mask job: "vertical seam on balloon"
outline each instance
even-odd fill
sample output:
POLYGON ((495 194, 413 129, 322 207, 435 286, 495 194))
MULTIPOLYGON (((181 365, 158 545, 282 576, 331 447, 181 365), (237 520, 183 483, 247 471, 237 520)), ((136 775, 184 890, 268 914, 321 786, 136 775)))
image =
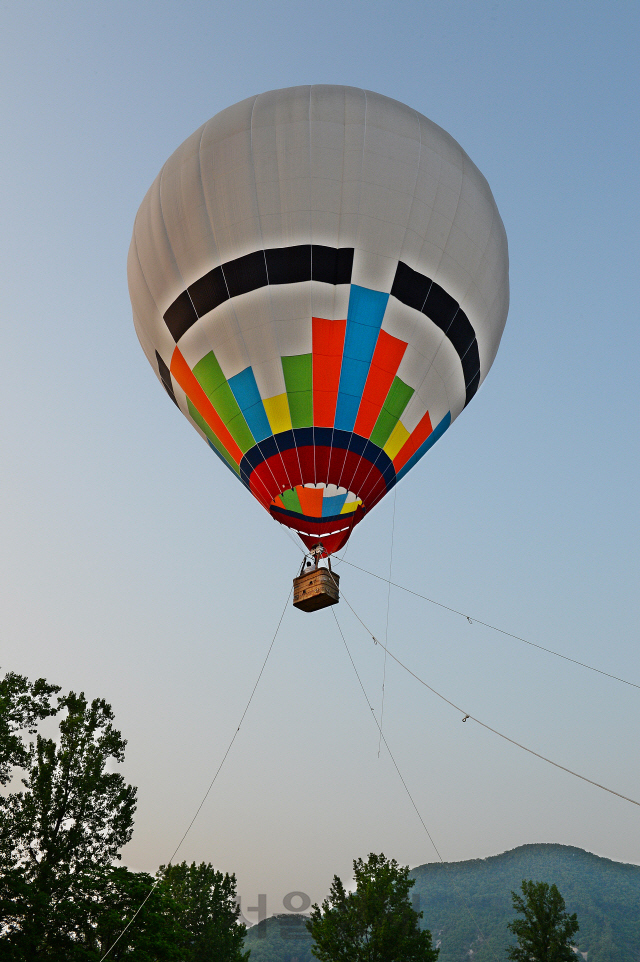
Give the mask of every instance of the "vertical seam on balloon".
MULTIPOLYGON (((457 200, 456 206, 448 233, 442 249, 442 256, 444 254, 457 214, 461 197, 465 173, 464 168, 465 163, 464 158, 464 151, 460 148, 462 156, 462 165, 460 189, 457 200)), ((446 330, 443 335, 443 338, 424 377, 421 382, 423 384, 440 351, 447 332, 450 328, 460 308, 459 301, 458 306, 446 330)), ((429 291, 423 305, 423 310, 441 265, 442 257, 441 256, 433 274, 429 291)), ((451 400, 444 381, 443 381, 444 388, 450 412, 452 411, 451 400)), ((462 372, 462 377, 465 388, 465 403, 466 401, 466 381, 461 359, 460 360, 460 365, 462 372)))
MULTIPOLYGON (((136 253, 142 276, 145 282, 147 289, 159 315, 162 319, 162 314, 155 297, 152 293, 150 287, 140 260, 137 244, 136 231, 136 227, 139 214, 138 210, 134 223, 133 239, 135 243, 136 253)), ((166 234, 166 227, 165 232, 166 234)))
POLYGON ((424 313, 424 308, 428 299, 430 293, 432 289, 434 281, 431 278, 430 281, 428 289, 421 307, 420 310, 421 313, 424 313))
MULTIPOLYGON (((461 197, 464 178, 464 159, 463 157, 460 190, 458 196, 455 209, 447 236, 442 249, 442 255, 444 255, 457 214, 461 197)), ((433 273, 433 279, 435 282, 442 260, 442 256, 441 256, 433 273)), ((462 148, 460 148, 460 149, 462 153, 462 148)))
MULTIPOLYGON (((249 147, 251 154, 251 166, 253 174, 253 188, 256 205, 256 212, 258 219, 258 229, 260 233, 260 240, 262 247, 262 256, 264 260, 264 269, 267 276, 267 295, 269 299, 269 308, 271 316, 271 323, 273 327, 273 307, 271 297, 271 285, 269 281, 269 267, 267 263, 267 256, 264 247, 264 237, 262 231, 262 221, 260 215, 260 205, 258 201, 258 185, 256 179, 256 171, 253 153, 253 116, 258 98, 257 96, 251 109, 251 118, 249 124, 249 147)), ((281 450, 276 437, 276 433, 271 426, 270 420, 269 427, 271 427, 273 440, 281 462, 284 473, 290 488, 293 487, 281 450)), ((271 470, 271 465, 267 466, 275 482, 275 476, 271 470)), ((276 339, 279 354, 280 351, 280 342, 276 339)), ((277 483, 278 493, 281 493, 280 485, 277 483)))
POLYGON ((198 315, 189 290, 185 282, 184 276, 180 268, 170 240, 164 216, 162 200, 162 184, 166 162, 162 168, 160 174, 158 193, 160 215, 168 246, 170 252, 184 289, 188 295, 192 307, 196 316, 198 315))
MULTIPOLYGON (((312 208, 311 199, 311 99, 312 85, 309 85, 308 114, 309 142, 309 212, 308 210, 309 222, 310 257, 311 271, 311 277, 309 283, 309 323, 312 324, 311 315, 311 306, 313 275, 313 233, 311 211, 312 208)), ((301 484, 304 484, 304 477, 299 452, 296 431, 293 426, 293 419, 291 416, 291 407, 285 379, 285 389, 289 411, 294 446, 301 480, 301 484)), ((311 380, 312 396, 312 423, 313 421, 313 344, 311 353, 312 375, 311 380)), ((278 349, 280 353, 281 363, 283 358, 278 336, 278 349)), ((314 467, 315 465, 315 451, 314 453, 314 467)))
MULTIPOLYGON (((440 342, 428 366, 426 371, 414 393, 405 411, 409 410, 412 403, 416 400, 422 400, 419 396, 419 392, 426 379, 429 374, 437 356, 447 336, 442 331, 440 342)), ((450 411, 451 408, 449 396, 444 381, 436 369, 436 374, 442 382, 445 392, 450 411)), ((431 319, 424 315, 427 320, 436 328, 441 331, 434 323, 431 319)), ((363 482, 363 486, 371 473, 371 469, 363 482)), ((377 455, 373 467, 377 461, 380 455, 377 455)), ((378 483, 377 481, 372 490, 374 490, 378 483)))
MULTIPOLYGON (((271 316, 271 322, 273 326, 273 314, 268 269, 265 250, 258 197, 253 146, 253 121, 256 104, 259 98, 259 94, 254 101, 252 108, 250 122, 250 148, 252 176, 258 224, 267 280, 268 293, 271 316)), ((272 435, 289 487, 293 487, 282 453, 277 441, 276 432, 272 430, 272 435)), ((277 340, 278 349, 279 351, 279 344, 277 340)), ((280 484, 278 488, 280 492, 280 484)))
MULTIPOLYGON (((346 90, 343 89, 344 105, 343 117, 344 117, 343 149, 342 164, 342 173, 338 230, 338 251, 341 246, 343 200, 345 177, 346 149, 347 111, 347 99, 346 90)), ((340 375, 338 375, 338 382, 336 394, 336 402, 334 411, 331 440, 327 465, 327 482, 328 480, 333 448, 333 442, 335 427, 335 417, 337 409, 340 375)), ((342 349, 342 358, 344 357, 344 348, 346 341, 346 334, 347 318, 345 318, 345 328, 342 349)), ((333 313, 335 321, 336 307, 336 292, 334 286, 333 299, 333 313)), ((354 260, 355 258, 355 246, 357 238, 357 234, 353 237, 354 251, 354 260)), ((365 95, 365 121, 366 119, 366 93, 365 95)), ((349 300, 351 291, 351 280, 349 286, 349 300)), ((364 134, 363 136, 363 158, 364 156, 364 134)), ((346 314, 348 318, 348 300, 346 314)), ((342 367, 342 359, 340 365, 342 367)))
MULTIPOLYGON (((198 152, 198 166, 200 179, 204 201, 211 232, 216 248, 217 255, 220 262, 220 268, 227 293, 230 306, 239 338, 242 343, 249 368, 251 365, 251 359, 246 344, 241 326, 236 311, 233 299, 230 295, 229 289, 224 270, 224 266, 217 241, 214 223, 210 213, 208 201, 206 193, 204 189, 204 181, 202 175, 201 152, 204 133, 209 121, 204 125, 200 140, 198 152)), ((280 490, 280 486, 275 477, 268 462, 267 467, 273 479, 275 488, 280 490)), ((256 441, 256 445, 265 463, 268 461, 260 447, 260 442, 256 441)), ((260 479, 261 482, 271 501, 271 495, 267 488, 265 483, 260 479)), ((257 95, 254 101, 254 106, 257 99, 257 95)), ((210 342, 207 336, 207 341, 210 342)))
MULTIPOLYGON (((365 117, 361 166, 360 186, 358 204, 358 217, 357 221, 358 227, 358 233, 356 240, 359 234, 360 228, 360 211, 362 190, 363 178, 364 160, 366 141, 367 111, 368 105, 367 93, 364 89, 365 101, 365 117)), ((348 441, 345 455, 342 466, 338 483, 338 488, 341 484, 343 475, 348 456, 350 452, 350 447, 355 433, 353 427, 348 441)), ((386 309, 388 305, 388 298, 384 313, 386 313, 386 309)), ((345 348, 346 346, 346 330, 345 332, 345 348)), ((354 260, 356 248, 354 246, 354 260)), ((343 363, 344 361, 344 350, 343 352, 343 363)), ((380 330, 382 325, 381 319, 380 330)))
MULTIPOLYGON (((276 332, 273 308, 272 294, 262 228, 260 208, 258 198, 253 149, 253 115, 257 98, 252 109, 250 128, 250 140, 251 160, 253 171, 253 180, 257 214, 267 281, 268 297, 272 331, 274 335, 280 364, 282 370, 286 401, 289 412, 289 419, 292 425, 291 429, 300 473, 302 477, 300 461, 292 422, 288 396, 284 379, 284 372, 282 368, 282 353, 279 336, 276 332)), ((290 489, 294 487, 277 439, 275 430, 272 435, 277 448, 290 489)), ((280 194, 280 206, 282 208, 280 186, 281 180, 278 176, 278 187, 280 194)), ((279 163, 276 146, 276 157, 279 163)))
MULTIPOLYGON (((423 377, 420 381, 418 386, 415 390, 413 395, 405 411, 409 410, 412 403, 415 399, 422 400, 419 396, 419 392, 431 369, 440 350, 445 339, 446 335, 442 333, 439 345, 423 377)), ((376 465, 381 453, 384 453, 382 448, 376 457, 362 483, 363 488, 372 470, 376 465)), ((449 396, 446 391, 446 387, 443 380, 436 370, 436 373, 442 382, 445 389, 445 393, 447 397, 447 402, 449 405, 449 410, 451 410, 450 405, 449 396)), ((380 482, 376 482, 372 491, 373 492, 379 483, 380 482)), ((437 327, 431 319, 427 318, 435 327, 437 327)))
MULTIPOLYGON (((346 122, 347 108, 346 93, 343 87, 342 91, 343 99, 343 136, 342 171, 340 185, 340 201, 338 215, 338 225, 336 249, 337 253, 341 248, 342 218, 345 166, 346 140, 346 122)), ((314 418, 313 432, 314 466, 314 485, 318 483, 317 470, 315 436, 315 416, 314 418)), ((336 320, 336 285, 333 285, 332 296, 332 321, 336 320)), ((329 458, 327 472, 330 465, 332 446, 332 442, 329 448, 329 458)), ((313 320, 314 314, 312 311, 311 320, 313 326, 313 320)), ((345 337, 346 335, 346 320, 345 322, 345 337)), ((340 254, 336 253, 336 259, 340 254)), ((334 415, 334 426, 335 424, 335 413, 334 415)), ((333 429, 331 439, 333 440, 333 429)), ((312 401, 315 399, 312 394, 312 401)))
POLYGON ((412 195, 412 201, 408 216, 402 243, 400 246, 400 254, 398 260, 403 260, 404 246, 413 209, 416 198, 416 194, 417 182, 419 175, 421 160, 421 154, 422 142, 421 133, 422 133, 420 120, 417 111, 413 111, 417 121, 419 136, 419 145, 418 162, 416 168, 416 173, 412 195))
MULTIPOLYGON (((208 122, 203 125, 199 141, 197 154, 198 172, 198 177, 200 189, 200 195, 203 202, 209 223, 209 228, 214 245, 217 258, 220 262, 220 269, 227 293, 227 299, 230 301, 228 285, 226 279, 218 246, 208 208, 204 187, 204 183, 202 175, 201 152, 203 138, 208 122)), ((216 349, 212 342, 207 329, 203 328, 202 332, 206 341, 215 357, 216 355, 216 349)), ((252 433, 247 421, 242 410, 241 414, 249 432, 252 433)), ((193 305, 198 320, 202 319, 193 305)), ((228 385, 228 377, 224 374, 225 380, 228 385)), ((231 304, 231 308, 235 315, 235 310, 231 304)), ((244 345, 246 354, 246 345, 244 345)))
MULTIPOLYGON (((312 212, 310 208, 309 220, 310 218, 310 241, 311 277, 309 285, 309 323, 311 328, 311 434, 313 442, 312 446, 313 456, 313 474, 314 486, 316 482, 315 432, 314 416, 313 365, 313 320, 314 312, 313 295, 314 291, 313 272, 313 233, 312 212)), ((313 189, 312 172, 312 130, 311 109, 313 85, 309 85, 309 104, 308 119, 309 127, 309 173, 310 195, 313 189)))
MULTIPOLYGON (((457 200, 456 206, 447 237, 444 243, 442 252, 443 254, 449 239, 457 214, 462 193, 462 185, 465 173, 464 166, 465 168, 465 156, 464 151, 460 148, 462 156, 462 176, 460 190, 457 200)), ((430 286, 422 306, 421 311, 424 314, 424 308, 430 292, 435 282, 435 278, 439 270, 442 258, 441 257, 437 265, 434 273, 433 271, 434 276, 431 280, 430 286)), ((425 374, 420 383, 421 387, 428 375, 435 360, 442 346, 442 340, 425 374)), ((459 301, 458 303, 458 307, 455 314, 453 316, 447 330, 448 331, 460 307, 459 301)), ((464 369, 462 369, 462 374, 465 385, 465 403, 466 401, 466 381, 464 375, 464 369)), ((451 413, 451 405, 448 393, 445 385, 445 390, 451 413)), ((416 397, 418 392, 419 388, 416 391, 416 397)), ((492 213, 492 225, 493 223, 493 215, 492 213)), ((446 336, 446 332, 444 332, 444 336, 446 336)))
MULTIPOLYGON (((437 350, 434 355, 419 385, 416 389, 415 397, 417 398, 418 392, 424 383, 430 372, 434 362, 439 352, 443 342, 441 340, 437 350)), ((447 235, 447 239, 444 246, 446 247, 456 215, 458 212, 458 208, 460 205, 460 199, 462 196, 462 185, 459 192, 456 207, 451 224, 451 228, 449 228, 449 234, 447 235)), ((420 313, 424 314, 424 308, 426 304, 432 289, 435 282, 434 278, 430 278, 429 289, 428 289, 424 300, 420 309, 420 313)), ((460 309, 460 304, 458 301, 458 305, 454 314, 450 321, 446 331, 443 332, 443 337, 446 337, 447 332, 451 326, 457 315, 460 309)), ((445 387, 445 391, 447 394, 447 402, 449 405, 449 410, 451 413, 451 404, 448 393, 445 387)), ((466 391, 466 382, 464 374, 464 367, 462 370, 462 378, 465 383, 465 393, 466 391)), ((429 316, 425 314, 425 316, 432 324, 434 323, 429 316)), ((463 157, 463 166, 462 175, 464 179, 464 155, 463 157)), ((434 272, 434 276, 436 275, 440 265, 438 263, 438 266, 434 272)), ((462 368, 462 358, 460 358, 460 365, 462 368)), ((422 245, 424 248, 424 240, 422 245)), ((477 344, 477 336, 475 339, 477 344)), ((494 216, 492 213, 492 218, 494 216)), ((439 325, 435 325, 436 327, 439 325)), ((475 338, 475 331, 474 336, 475 338)), ((433 208, 432 211, 433 214, 433 208)), ((492 222, 493 225, 493 219, 492 222)))
MULTIPOLYGON (((357 246, 360 228, 360 212, 366 141, 368 101, 366 88, 361 90, 364 95, 365 104, 364 123, 361 162, 361 169, 359 181, 359 187, 358 208, 356 220, 356 235, 354 239, 354 263, 358 247, 357 246)), ((346 344, 348 321, 348 309, 347 312, 347 324, 345 328, 345 338, 343 348, 340 375, 338 382, 338 395, 336 401, 336 416, 337 413, 340 395, 340 383, 344 361, 346 344)), ((337 486, 339 487, 349 451, 353 433, 352 429, 347 446, 337 486)), ((331 458, 333 451, 333 434, 327 475, 331 465, 331 458)), ((349 302, 351 299, 351 294, 353 286, 353 275, 350 286, 349 302)), ((335 432, 335 416, 333 432, 335 432)))
MULTIPOLYGON (((220 253, 215 234, 214 224, 210 214, 202 176, 201 151, 203 137, 207 124, 204 124, 200 140, 198 151, 198 168, 201 187, 210 227, 211 232, 216 249, 217 256, 220 261, 220 268, 231 309, 239 336, 244 348, 246 358, 250 367, 250 359, 243 333, 236 312, 229 290, 220 253)), ((267 493, 267 497, 271 500, 271 494, 261 478, 257 478, 260 482, 267 493)), ((274 481, 274 486, 279 487, 269 465, 267 465, 274 481)), ((262 457, 266 460, 258 442, 256 442, 262 457)), ((206 339, 213 351, 213 347, 207 334, 206 339)), ((249 478, 249 490, 251 490, 250 483, 249 478)))
MULTIPOLYGON (((416 391, 416 395, 429 374, 444 344, 448 339, 445 331, 442 336, 440 343, 426 372, 420 383, 420 387, 416 391)), ((445 392, 450 413, 452 410, 451 399, 444 380, 437 370, 436 367, 436 373, 442 382, 445 392)), ((460 368, 462 372, 462 379, 465 386, 465 400, 466 398, 466 385, 464 371, 461 358, 459 358, 460 368)), ((458 306, 447 329, 448 332, 460 308, 458 306)))
MULTIPOLYGON (((414 108, 413 112, 417 121, 419 136, 419 146, 418 161, 416 169, 416 173, 412 195, 412 201, 408 216, 402 243, 400 246, 400 253, 398 261, 404 261, 404 247, 413 210, 416 198, 417 181, 419 177, 421 160, 422 140, 422 127, 419 113, 414 108)), ((419 321, 415 320, 413 326, 414 332, 419 321)), ((423 303, 423 307, 426 300, 426 296, 423 303)), ((409 345, 409 338, 406 343, 409 345)))
MULTIPOLYGON (((451 410, 451 408, 448 393, 446 389, 446 385, 444 381, 444 380, 436 368, 435 373, 436 375, 441 382, 444 389, 445 393, 447 397, 447 401, 449 405, 449 414, 451 410)), ((375 499, 373 496, 374 492, 375 492, 377 487, 379 483, 379 481, 376 481, 371 491, 372 499, 370 500, 375 501, 375 499)), ((399 472, 396 472, 396 479, 397 477, 397 473, 399 472)), ((437 427, 438 425, 434 426, 437 427)), ((445 415, 444 415, 445 417, 447 416, 445 415)), ((439 421, 438 424, 440 423, 439 421)))
MULTIPOLYGON (((132 240, 135 247, 135 254, 140 269, 140 273, 143 281, 160 319, 162 320, 162 315, 158 306, 156 300, 151 291, 140 260, 137 244, 137 239, 135 235, 135 222, 134 225, 134 232, 132 240)), ((176 396, 176 400, 179 410, 190 420, 192 424, 194 423, 189 415, 178 402, 178 398, 176 396)), ((170 358, 167 367, 169 370, 169 375, 171 378, 174 385, 174 397, 175 395, 175 383, 170 372, 170 358)))
MULTIPOLYGON (((166 166, 166 162, 161 169, 158 188, 158 197, 160 216, 164 231, 169 251, 173 259, 177 271, 182 282, 182 285, 188 296, 195 315, 199 321, 200 317, 194 304, 188 287, 175 255, 168 232, 164 216, 162 200, 162 187, 164 172, 166 166)), ((206 124, 203 126, 199 144, 198 157, 199 170, 201 187, 202 187, 202 182, 200 156, 200 147, 206 124)))
MULTIPOLYGON (((413 208, 415 201, 417 182, 419 175, 421 159, 421 149, 422 145, 421 132, 421 123, 417 111, 413 110, 413 111, 417 124, 419 136, 419 145, 418 158, 416 166, 416 171, 414 181, 414 185, 412 193, 412 202, 408 213, 406 226, 402 242, 399 246, 399 251, 398 262, 402 259, 403 255, 404 245, 406 238, 413 208)), ((384 322, 384 316, 380 329, 382 332, 382 325, 384 322)), ((379 340, 380 333, 379 331, 378 338, 379 340)), ((370 472, 370 470, 367 474, 367 478, 370 472)), ((356 422, 357 420, 357 413, 356 415, 356 422)), ((360 403, 362 403, 362 397, 360 403)), ((378 456, 376 456, 377 461, 378 456)))
MULTIPOLYGON (((484 259, 493 231, 496 215, 498 212, 495 202, 491 205, 491 222, 486 241, 482 251, 482 256, 479 264, 479 268, 484 259)), ((478 383, 478 389, 483 379, 482 371, 482 367, 480 359, 480 347, 477 335, 476 333, 475 340, 478 345, 479 367, 480 375, 478 383)), ((493 195, 491 193, 492 198, 493 200, 493 195)), ((473 278, 475 284, 475 277, 474 279, 473 278)))
MULTIPOLYGON (((416 266, 419 266, 422 253, 426 242, 426 238, 434 212, 433 204, 430 209, 429 215, 424 227, 424 236, 420 233, 421 241, 420 249, 415 260, 416 266)), ((441 156, 437 155, 439 165, 438 180, 439 184, 440 173, 443 165, 443 161, 441 156)))
MULTIPOLYGON (((349 288, 349 301, 347 305, 347 315, 340 367, 340 372, 338 378, 338 389, 336 399, 336 405, 332 430, 330 450, 327 468, 327 483, 329 478, 333 453, 333 441, 335 433, 335 421, 337 413, 340 393, 340 382, 344 360, 344 352, 346 344, 346 337, 348 322, 349 305, 353 284, 353 272, 349 288)), ((354 238, 354 263, 356 258, 359 225, 361 190, 366 138, 366 131, 367 109, 368 104, 366 90, 360 88, 361 92, 364 96, 365 111, 364 112, 364 123, 361 162, 361 172, 359 180, 360 188, 359 187, 358 208, 356 218, 356 232, 354 238)), ((343 152, 343 178, 344 176, 344 150, 343 152)), ((342 474, 341 469, 340 478, 342 474)))

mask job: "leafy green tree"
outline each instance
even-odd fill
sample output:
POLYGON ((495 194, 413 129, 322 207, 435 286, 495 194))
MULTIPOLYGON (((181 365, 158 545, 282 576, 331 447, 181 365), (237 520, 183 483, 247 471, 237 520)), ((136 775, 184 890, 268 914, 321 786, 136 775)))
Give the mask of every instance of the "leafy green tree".
POLYGON ((437 962, 438 950, 433 947, 431 933, 427 930, 420 931, 419 922, 423 913, 414 911, 408 894, 415 881, 408 877, 409 867, 400 867, 396 861, 371 853, 366 863, 361 859, 354 860, 353 865, 356 888, 354 892, 347 893, 339 877, 334 876, 329 897, 323 901, 322 906, 314 905, 307 926, 315 942, 312 952, 320 962, 397 962, 437 962))
POLYGON ((102 698, 89 703, 83 693, 58 696, 55 708, 50 699, 58 689, 41 680, 33 683, 9 673, 0 685, 0 772, 7 784, 15 765, 22 769, 21 790, 0 797, 0 930, 5 948, 16 959, 79 959, 90 877, 119 858, 119 849, 131 839, 136 789, 126 783, 121 775, 108 770, 112 762, 122 762, 126 743, 113 725, 113 712, 102 698), (58 742, 36 732, 34 726, 39 719, 60 714, 58 742), (37 739, 27 743, 20 731, 25 728, 37 739))
POLYGON ((95 870, 90 878, 85 901, 85 926, 78 931, 78 941, 84 954, 80 958, 98 962, 109 949, 109 961, 130 960, 134 962, 187 962, 192 940, 182 924, 179 906, 165 887, 157 884, 149 899, 145 902, 154 885, 154 878, 146 873, 134 873, 122 866, 112 866, 103 870, 95 870), (135 916, 133 924, 124 932, 126 923, 135 916))
POLYGON ((160 867, 158 874, 161 879, 161 887, 171 898, 182 927, 187 933, 188 949, 182 958, 187 962, 245 962, 251 953, 242 951, 247 926, 238 922, 240 911, 236 898, 236 875, 223 874, 204 862, 199 865, 183 863, 160 867))
POLYGON ((11 772, 14 767, 26 767, 29 759, 29 752, 21 733, 26 729, 30 735, 36 734, 35 725, 45 718, 56 714, 58 709, 52 705, 51 698, 60 690, 59 686, 51 685, 41 678, 32 683, 25 677, 9 671, 0 681, 0 784, 7 785, 11 778, 11 772))
POLYGON ((565 910, 565 902, 555 884, 523 880, 521 887, 522 895, 512 892, 513 909, 524 917, 518 918, 509 923, 508 928, 517 937, 517 944, 507 949, 507 957, 514 962, 575 962, 575 953, 572 947, 572 939, 579 929, 576 913, 569 915, 565 910))
POLYGON ((244 962, 250 953, 241 951, 246 927, 238 923, 235 876, 216 872, 211 865, 184 864, 160 869, 157 878, 117 865, 122 847, 131 839, 137 791, 110 768, 123 761, 126 743, 114 726, 112 708, 101 698, 89 703, 83 693, 58 696, 59 688, 40 679, 34 682, 11 672, 0 680, 0 784, 10 786, 13 777, 22 787, 0 798, 0 958, 17 962, 48 960, 71 962, 98 962, 108 949, 112 962, 244 962), (57 715, 58 737, 45 737, 37 731, 38 722, 57 715), (126 921, 136 916, 125 933, 126 921))

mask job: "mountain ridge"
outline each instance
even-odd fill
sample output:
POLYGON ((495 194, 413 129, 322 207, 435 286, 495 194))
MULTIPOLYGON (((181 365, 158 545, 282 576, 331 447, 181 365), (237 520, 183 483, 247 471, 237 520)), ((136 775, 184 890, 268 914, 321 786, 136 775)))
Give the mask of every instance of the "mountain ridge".
MULTIPOLYGON (((640 962, 640 865, 612 860, 576 847, 552 843, 529 843, 496 855, 456 862, 428 863, 411 868, 410 875, 416 882, 411 894, 419 897, 419 907, 424 913, 423 926, 431 930, 435 944, 440 948, 439 962, 504 962, 507 946, 513 941, 506 924, 514 917, 510 892, 518 890, 524 878, 555 883, 565 899, 567 912, 577 912, 580 928, 574 943, 584 962, 640 962)), ((252 948, 251 962, 312 962, 311 941, 303 931, 301 921, 279 916, 253 927, 247 934, 244 948, 252 948)))

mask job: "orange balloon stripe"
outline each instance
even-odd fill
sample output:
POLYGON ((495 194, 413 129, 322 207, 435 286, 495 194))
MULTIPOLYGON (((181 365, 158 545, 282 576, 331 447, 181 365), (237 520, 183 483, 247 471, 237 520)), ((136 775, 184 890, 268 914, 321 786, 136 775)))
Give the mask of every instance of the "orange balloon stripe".
POLYGON ((397 474, 408 461, 416 452, 433 431, 429 413, 428 411, 423 417, 394 459, 393 464, 397 474))
POLYGON ((366 438, 370 437, 399 367, 408 344, 381 329, 378 339, 365 385, 354 429, 355 433, 366 438))
POLYGON ((334 320, 312 317, 312 345, 313 421, 315 426, 330 427, 334 425, 347 320, 334 320))
POLYGON ((241 450, 226 427, 186 362, 177 346, 172 356, 170 370, 172 375, 213 432, 232 458, 239 466, 243 456, 241 450))
POLYGON ((301 486, 297 490, 298 496, 304 515, 311 517, 322 517, 323 489, 306 488, 301 486))

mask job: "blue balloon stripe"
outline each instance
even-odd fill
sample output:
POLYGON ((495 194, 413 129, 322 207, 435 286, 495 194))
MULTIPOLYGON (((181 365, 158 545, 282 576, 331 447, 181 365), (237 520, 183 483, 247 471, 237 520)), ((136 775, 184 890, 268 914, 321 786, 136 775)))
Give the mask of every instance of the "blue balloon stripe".
POLYGON ((272 432, 257 385, 252 368, 250 366, 227 380, 255 440, 259 442, 271 436, 272 432))
POLYGON ((323 498, 322 507, 322 517, 325 518, 331 517, 339 515, 341 511, 347 496, 346 491, 345 493, 337 496, 323 498))
POLYGON ((340 430, 352 431, 354 426, 382 322, 389 298, 389 294, 364 288, 357 285, 351 285, 343 359, 341 369, 335 420, 335 427, 340 430))

